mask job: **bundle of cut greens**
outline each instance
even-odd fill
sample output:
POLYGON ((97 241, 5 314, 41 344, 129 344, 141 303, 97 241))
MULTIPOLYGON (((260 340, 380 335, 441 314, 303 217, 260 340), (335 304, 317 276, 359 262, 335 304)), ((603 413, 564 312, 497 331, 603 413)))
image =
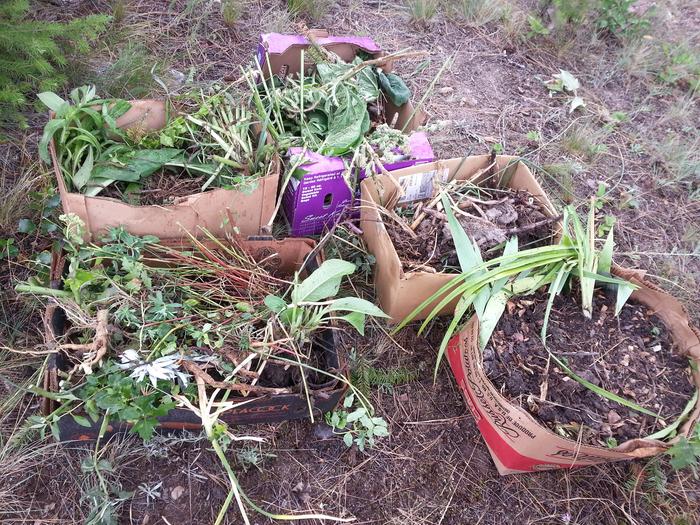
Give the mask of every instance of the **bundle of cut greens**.
POLYGON ((66 267, 60 289, 51 289, 36 281, 17 286, 17 291, 50 297, 66 314, 69 328, 56 345, 74 367, 62 372, 60 414, 71 413, 79 422, 105 415, 134 424, 133 430, 148 439, 159 417, 174 407, 173 396, 180 395, 192 376, 203 380, 207 385, 246 395, 289 392, 265 377, 265 368, 296 363, 301 367, 310 365, 313 333, 341 320, 363 331, 365 315, 385 315, 374 305, 356 297, 333 298, 338 292, 342 278, 354 271, 354 264, 329 259, 304 280, 285 281, 268 273, 233 240, 192 240, 186 250, 159 244, 157 237, 135 237, 121 228, 112 229, 101 245, 83 243, 84 224, 74 215, 62 217, 66 222, 66 267))
POLYGON ((165 171, 186 182, 190 194, 216 187, 233 188, 265 176, 274 168, 272 145, 266 145, 266 132, 260 132, 250 113, 225 90, 213 89, 211 94, 199 92, 180 97, 177 103, 191 112, 175 116, 162 130, 150 131, 132 127, 125 130, 117 127, 116 120, 132 108, 126 100, 97 98, 94 87, 85 86, 72 91, 68 102, 51 92, 41 93, 38 98, 55 114, 45 127, 40 144, 40 156, 45 162, 50 163, 49 142, 54 139, 58 166, 69 188, 90 196, 107 193, 137 202, 153 174, 165 171))
MULTIPOLYGON (((392 129, 385 117, 385 101, 388 97, 395 106, 405 105, 410 98, 410 92, 403 80, 393 73, 385 73, 375 60, 365 60, 358 56, 348 64, 330 51, 314 46, 316 62, 314 73, 307 77, 302 66, 299 76, 282 79, 271 71, 268 59, 265 66, 256 65, 244 73, 252 93, 252 103, 283 153, 294 146, 327 156, 342 156, 352 154, 352 166, 364 167, 373 162, 394 160, 409 153, 407 137, 399 130, 392 129)), ((303 50, 300 63, 305 63, 303 50)), ((399 57, 402 53, 397 53, 391 57, 399 57)))

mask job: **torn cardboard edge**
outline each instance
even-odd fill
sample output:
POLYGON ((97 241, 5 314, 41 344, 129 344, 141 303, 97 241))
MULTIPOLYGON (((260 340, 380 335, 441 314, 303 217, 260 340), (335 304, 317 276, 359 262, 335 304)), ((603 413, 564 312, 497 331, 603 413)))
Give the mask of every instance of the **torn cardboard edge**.
MULTIPOLYGON (((693 433, 700 417, 700 399, 679 429, 677 436, 668 441, 633 439, 612 448, 584 445, 556 434, 538 422, 526 411, 503 397, 487 376, 483 367, 482 354, 478 345, 479 321, 474 315, 462 330, 452 338, 447 347, 447 357, 457 383, 491 454, 498 471, 502 475, 566 468, 572 468, 652 456, 662 453, 682 436, 688 437, 693 433)), ((670 332, 679 352, 689 357, 696 365, 700 365, 700 331, 693 327, 682 305, 673 297, 644 279, 642 272, 616 267, 612 274, 628 280, 639 287, 630 298, 647 306, 651 312, 659 316, 670 332)), ((697 366, 691 373, 696 387, 700 389, 700 371, 697 366)))
MULTIPOLYGON (((391 176, 385 175, 367 178, 361 184, 361 212, 360 227, 369 252, 375 257, 374 274, 375 291, 381 308, 389 315, 391 323, 398 323, 430 297, 457 276, 457 274, 433 273, 420 271, 404 272, 401 262, 384 224, 381 208, 393 209, 397 204, 434 197, 440 191, 435 181, 469 180, 476 185, 490 176, 486 169, 491 163, 490 155, 479 155, 438 161, 419 165, 391 172, 391 176), (401 192, 396 184, 402 187, 401 192)), ((539 200, 550 217, 558 216, 556 210, 529 169, 517 156, 495 156, 494 176, 498 178, 498 185, 518 190, 526 190, 539 200)), ((440 297, 417 315, 414 320, 424 319, 439 302, 440 297)), ((442 315, 454 311, 457 299, 441 310, 442 315)))
MULTIPOLYGON (((231 190, 219 188, 178 198, 175 204, 163 205, 132 205, 115 198, 85 195, 69 191, 58 163, 54 139, 48 145, 64 213, 75 213, 85 224, 90 239, 96 240, 112 227, 123 226, 134 235, 155 235, 162 239, 183 238, 188 232, 199 237, 203 229, 215 236, 223 236, 234 231, 246 236, 264 233, 274 214, 280 170, 280 161, 278 155, 274 155, 269 175, 250 182, 257 185, 252 189, 231 190)), ((117 120, 117 126, 124 129, 133 128, 155 131, 165 126, 168 112, 166 102, 161 100, 144 99, 130 101, 132 107, 117 120)))

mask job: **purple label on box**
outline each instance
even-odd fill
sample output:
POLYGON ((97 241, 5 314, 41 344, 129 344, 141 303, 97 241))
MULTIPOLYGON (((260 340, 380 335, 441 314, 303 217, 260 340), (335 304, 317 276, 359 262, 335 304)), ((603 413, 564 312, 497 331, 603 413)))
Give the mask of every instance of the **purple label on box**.
MULTIPOLYGON (((267 33, 261 34, 257 52, 257 58, 259 63, 263 66, 266 52, 270 54, 281 54, 287 51, 290 47, 297 46, 305 47, 309 45, 309 41, 305 36, 296 34, 267 33)), ((377 53, 381 51, 380 47, 369 37, 347 36, 330 36, 326 37, 320 37, 315 39, 318 44, 323 46, 331 44, 342 43, 351 44, 371 54, 377 53)))
MULTIPOLYGON (((294 178, 290 179, 283 198, 283 208, 290 225, 290 234, 294 236, 315 235, 320 234, 325 226, 329 226, 342 215, 345 210, 353 204, 352 193, 343 176, 346 167, 343 159, 339 157, 328 157, 312 152, 306 152, 304 156, 309 161, 300 167, 306 172, 300 180, 294 178)), ((434 161, 433 151, 424 132, 415 132, 409 138, 410 158, 383 165, 387 172, 415 165, 434 161)), ((298 155, 303 152, 302 148, 290 148, 289 155, 298 155)), ((364 170, 359 175, 360 182, 366 176, 364 170)), ((357 190, 359 196, 359 184, 357 190)))

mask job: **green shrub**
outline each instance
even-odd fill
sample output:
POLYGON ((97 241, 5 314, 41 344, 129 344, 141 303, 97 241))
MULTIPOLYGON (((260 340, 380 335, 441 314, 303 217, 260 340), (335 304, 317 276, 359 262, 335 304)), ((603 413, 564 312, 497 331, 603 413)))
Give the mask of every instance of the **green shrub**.
POLYGON ((73 55, 89 53, 89 45, 105 28, 111 17, 103 15, 92 15, 65 23, 38 21, 27 18, 29 7, 29 0, 4 0, 0 5, 0 128, 8 128, 14 125, 25 126, 25 119, 21 112, 31 100, 30 93, 58 89, 66 83, 65 69, 73 55))

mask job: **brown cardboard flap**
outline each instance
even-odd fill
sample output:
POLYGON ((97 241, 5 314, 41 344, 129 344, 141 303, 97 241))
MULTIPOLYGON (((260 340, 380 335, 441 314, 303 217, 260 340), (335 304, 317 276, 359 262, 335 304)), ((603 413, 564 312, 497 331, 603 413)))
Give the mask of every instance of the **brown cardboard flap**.
MULTIPOLYGON (((439 161, 410 167, 392 172, 391 176, 385 175, 367 178, 361 184, 361 227, 364 240, 370 253, 375 257, 374 279, 376 294, 383 310, 390 316, 393 323, 398 323, 458 274, 435 273, 419 271, 404 272, 399 257, 385 228, 381 208, 392 207, 399 195, 397 183, 401 178, 422 173, 436 172, 436 178, 445 174, 448 180, 471 180, 475 183, 483 181, 483 172, 490 164, 490 155, 481 155, 439 161)), ((495 175, 499 177, 509 176, 509 180, 502 180, 507 187, 527 190, 541 202, 550 216, 557 216, 556 210, 537 181, 524 163, 520 162, 518 157, 506 156, 496 156, 495 175)), ((416 320, 425 319, 437 301, 417 316, 416 320)), ((454 300, 441 313, 452 312, 456 304, 454 300)), ((435 183, 434 194, 440 188, 435 183)))
MULTIPOLYGON (((581 444, 554 433, 542 425, 525 410, 507 400, 489 380, 483 368, 482 354, 478 346, 479 321, 474 315, 459 334, 451 341, 447 352, 450 365, 460 388, 501 474, 590 465, 619 460, 648 457, 661 453, 681 437, 691 435, 700 416, 700 399, 696 404, 685 423, 680 426, 678 436, 665 442, 657 440, 635 439, 627 441, 614 448, 608 448, 581 444)), ((660 317, 670 332, 681 354, 690 356, 696 364, 700 366, 700 340, 696 332, 689 326, 689 319, 682 306, 676 299, 639 277, 638 271, 615 267, 613 273, 636 284, 640 288, 632 293, 631 299, 646 305, 660 317)), ((700 376, 695 369, 692 376, 696 386, 700 388, 700 376)))

